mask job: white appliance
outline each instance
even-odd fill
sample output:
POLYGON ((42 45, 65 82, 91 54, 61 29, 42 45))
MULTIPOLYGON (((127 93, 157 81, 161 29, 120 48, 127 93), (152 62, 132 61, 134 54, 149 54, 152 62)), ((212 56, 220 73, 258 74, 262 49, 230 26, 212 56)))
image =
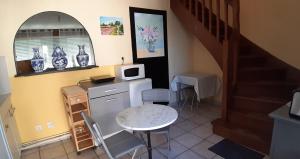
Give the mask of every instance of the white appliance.
POLYGON ((7 66, 5 61, 5 57, 4 56, 0 56, 0 95, 5 94, 11 93, 10 92, 10 86, 8 74, 7 70, 7 66))
POLYGON ((145 73, 144 64, 130 64, 126 65, 119 65, 115 66, 115 70, 116 76, 117 77, 123 80, 133 80, 138 79, 145 78, 145 73))
POLYGON ((141 79, 129 81, 129 87, 130 105, 132 107, 141 106, 143 104, 142 99, 142 91, 150 89, 152 89, 152 80, 149 78, 144 78, 146 79, 141 79))

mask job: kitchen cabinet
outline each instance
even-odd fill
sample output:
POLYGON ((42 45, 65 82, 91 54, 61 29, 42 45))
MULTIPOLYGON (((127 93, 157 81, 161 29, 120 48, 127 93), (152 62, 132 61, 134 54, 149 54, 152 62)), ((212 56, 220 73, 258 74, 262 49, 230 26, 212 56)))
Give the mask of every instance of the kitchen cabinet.
POLYGON ((8 94, 3 94, 5 95, 0 95, 0 154, 0 158, 3 159, 19 159, 21 154, 21 143, 17 128, 16 123, 14 116, 15 109, 12 105, 10 99, 10 95, 8 94))
POLYGON ((289 109, 290 109, 286 104, 278 109, 270 113, 269 116, 274 119, 274 123, 272 139, 270 153, 270 158, 273 159, 299 159, 300 157, 300 140, 299 136, 300 132, 300 120, 298 120, 289 116, 289 109))
POLYGON ((85 89, 88 93, 90 107, 91 111, 91 115, 95 121, 99 123, 102 133, 105 138, 118 132, 124 129, 118 125, 115 118, 118 113, 130 106, 129 89, 129 84, 127 81, 123 81, 119 79, 115 79, 114 81, 96 84, 91 82, 84 82, 80 83, 80 86, 85 89))

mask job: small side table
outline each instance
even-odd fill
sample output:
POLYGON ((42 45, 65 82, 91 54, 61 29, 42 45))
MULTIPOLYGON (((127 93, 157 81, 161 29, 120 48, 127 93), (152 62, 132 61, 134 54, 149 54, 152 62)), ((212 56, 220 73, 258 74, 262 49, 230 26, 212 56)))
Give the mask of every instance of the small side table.
POLYGON ((300 120, 297 120, 289 117, 289 107, 285 105, 273 112, 268 115, 274 119, 274 124, 272 140, 270 154, 270 158, 273 159, 296 159, 300 158, 300 120))

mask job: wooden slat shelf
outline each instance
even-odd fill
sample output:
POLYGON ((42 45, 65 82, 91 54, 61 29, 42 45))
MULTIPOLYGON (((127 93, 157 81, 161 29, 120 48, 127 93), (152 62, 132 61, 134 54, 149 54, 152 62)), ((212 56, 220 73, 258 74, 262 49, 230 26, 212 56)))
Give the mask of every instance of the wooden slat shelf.
POLYGON ((78 143, 78 146, 80 150, 82 149, 89 148, 94 146, 94 144, 92 139, 88 140, 86 140, 82 142, 78 143))
POLYGON ((85 103, 80 103, 78 104, 72 105, 71 110, 72 114, 79 113, 82 111, 86 111, 88 109, 86 105, 83 104, 85 103))
POLYGON ((80 113, 80 112, 84 111, 86 113, 90 115, 89 105, 88 100, 87 94, 83 89, 78 86, 67 86, 69 87, 64 87, 62 88, 63 98, 66 110, 66 111, 68 115, 69 126, 72 128, 70 129, 72 136, 72 138, 76 147, 77 152, 78 152, 94 147, 94 142, 92 137, 91 134, 86 126, 80 113))

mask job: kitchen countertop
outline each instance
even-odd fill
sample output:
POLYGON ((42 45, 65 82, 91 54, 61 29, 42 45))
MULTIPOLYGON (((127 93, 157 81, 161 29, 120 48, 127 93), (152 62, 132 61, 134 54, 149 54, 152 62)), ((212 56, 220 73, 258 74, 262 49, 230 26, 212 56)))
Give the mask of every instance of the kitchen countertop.
POLYGON ((295 119, 290 117, 289 115, 289 111, 290 107, 286 105, 283 106, 276 110, 270 113, 269 116, 273 118, 273 119, 286 121, 294 123, 300 125, 300 120, 295 119))
POLYGON ((105 85, 114 84, 120 83, 123 82, 129 82, 127 81, 122 80, 117 78, 116 78, 112 81, 99 83, 94 83, 91 81, 84 81, 79 83, 79 86, 85 90, 88 91, 89 88, 97 87, 105 85))

